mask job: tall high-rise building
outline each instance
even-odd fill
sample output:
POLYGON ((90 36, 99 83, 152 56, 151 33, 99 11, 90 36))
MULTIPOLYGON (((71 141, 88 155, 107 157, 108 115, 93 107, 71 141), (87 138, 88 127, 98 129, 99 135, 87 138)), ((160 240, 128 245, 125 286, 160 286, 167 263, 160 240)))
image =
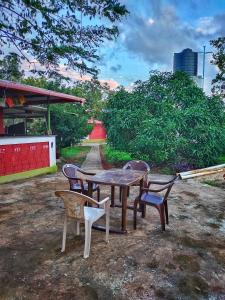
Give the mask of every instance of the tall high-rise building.
POLYGON ((190 75, 191 76, 197 76, 198 68, 198 54, 197 52, 193 52, 191 49, 187 48, 188 49, 184 49, 182 52, 178 53, 174 53, 174 59, 173 68, 173 72, 180 71, 182 71, 190 75))

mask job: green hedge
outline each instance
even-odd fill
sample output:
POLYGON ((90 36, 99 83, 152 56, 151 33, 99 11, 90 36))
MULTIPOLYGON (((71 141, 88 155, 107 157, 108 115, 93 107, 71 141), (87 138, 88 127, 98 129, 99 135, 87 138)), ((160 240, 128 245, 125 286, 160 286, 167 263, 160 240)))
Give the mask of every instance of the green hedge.
POLYGON ((107 145, 103 147, 103 152, 108 163, 116 165, 121 165, 122 163, 126 163, 128 161, 132 160, 132 158, 130 154, 126 152, 113 149, 113 148, 107 145))

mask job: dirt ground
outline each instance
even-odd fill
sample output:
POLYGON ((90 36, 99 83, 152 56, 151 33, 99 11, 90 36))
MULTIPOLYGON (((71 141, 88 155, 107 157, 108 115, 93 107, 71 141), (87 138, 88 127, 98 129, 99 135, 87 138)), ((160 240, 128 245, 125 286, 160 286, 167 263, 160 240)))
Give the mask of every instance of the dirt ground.
MULTIPOLYGON (((132 299, 171 299, 192 300, 198 299, 219 300, 225 299, 225 184, 221 174, 216 176, 221 182, 221 187, 214 187, 203 183, 203 179, 193 179, 177 182, 170 195, 169 204, 169 214, 170 224, 166 228, 166 232, 162 233, 158 213, 154 208, 148 207, 146 219, 139 217, 136 232, 132 228, 132 211, 128 211, 128 234, 124 235, 111 234, 109 244, 104 243, 104 233, 93 229, 90 258, 83 260, 84 240, 84 230, 80 236, 75 236, 73 220, 70 223, 65 254, 60 253, 63 221, 63 206, 60 200, 54 196, 54 191, 69 188, 66 180, 61 174, 57 174, 37 177, 32 179, 9 184, 0 185, 0 299, 43 299, 68 299, 85 300, 100 299, 104 300, 117 299, 121 300, 132 299)), ((121 212, 120 208, 111 208, 111 225, 120 227, 121 212)), ((102 186, 101 191, 101 198, 109 194, 109 189, 102 186)), ((137 196, 137 190, 132 187, 131 198, 137 196)))

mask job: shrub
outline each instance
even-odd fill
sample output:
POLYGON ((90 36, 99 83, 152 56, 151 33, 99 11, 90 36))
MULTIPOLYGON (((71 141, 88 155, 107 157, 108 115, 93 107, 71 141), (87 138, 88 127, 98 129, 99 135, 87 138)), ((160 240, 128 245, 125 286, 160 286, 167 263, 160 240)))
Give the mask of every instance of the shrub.
POLYGON ((115 165, 119 165, 118 166, 128 161, 132 160, 132 158, 130 154, 126 152, 118 150, 116 150, 107 145, 103 149, 103 151, 107 161, 108 162, 115 165))

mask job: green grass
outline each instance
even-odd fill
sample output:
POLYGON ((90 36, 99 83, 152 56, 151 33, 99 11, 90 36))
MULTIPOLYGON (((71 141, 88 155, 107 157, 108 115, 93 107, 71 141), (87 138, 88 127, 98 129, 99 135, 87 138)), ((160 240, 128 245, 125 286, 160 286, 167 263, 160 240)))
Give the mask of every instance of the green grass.
POLYGON ((62 161, 64 163, 73 163, 80 166, 83 162, 85 159, 88 152, 90 151, 91 147, 89 146, 72 146, 74 147, 70 147, 62 148, 60 152, 62 161))
POLYGON ((201 182, 203 183, 214 187, 218 187, 224 189, 225 189, 225 180, 224 182, 221 180, 222 181, 218 180, 205 180, 201 182))

